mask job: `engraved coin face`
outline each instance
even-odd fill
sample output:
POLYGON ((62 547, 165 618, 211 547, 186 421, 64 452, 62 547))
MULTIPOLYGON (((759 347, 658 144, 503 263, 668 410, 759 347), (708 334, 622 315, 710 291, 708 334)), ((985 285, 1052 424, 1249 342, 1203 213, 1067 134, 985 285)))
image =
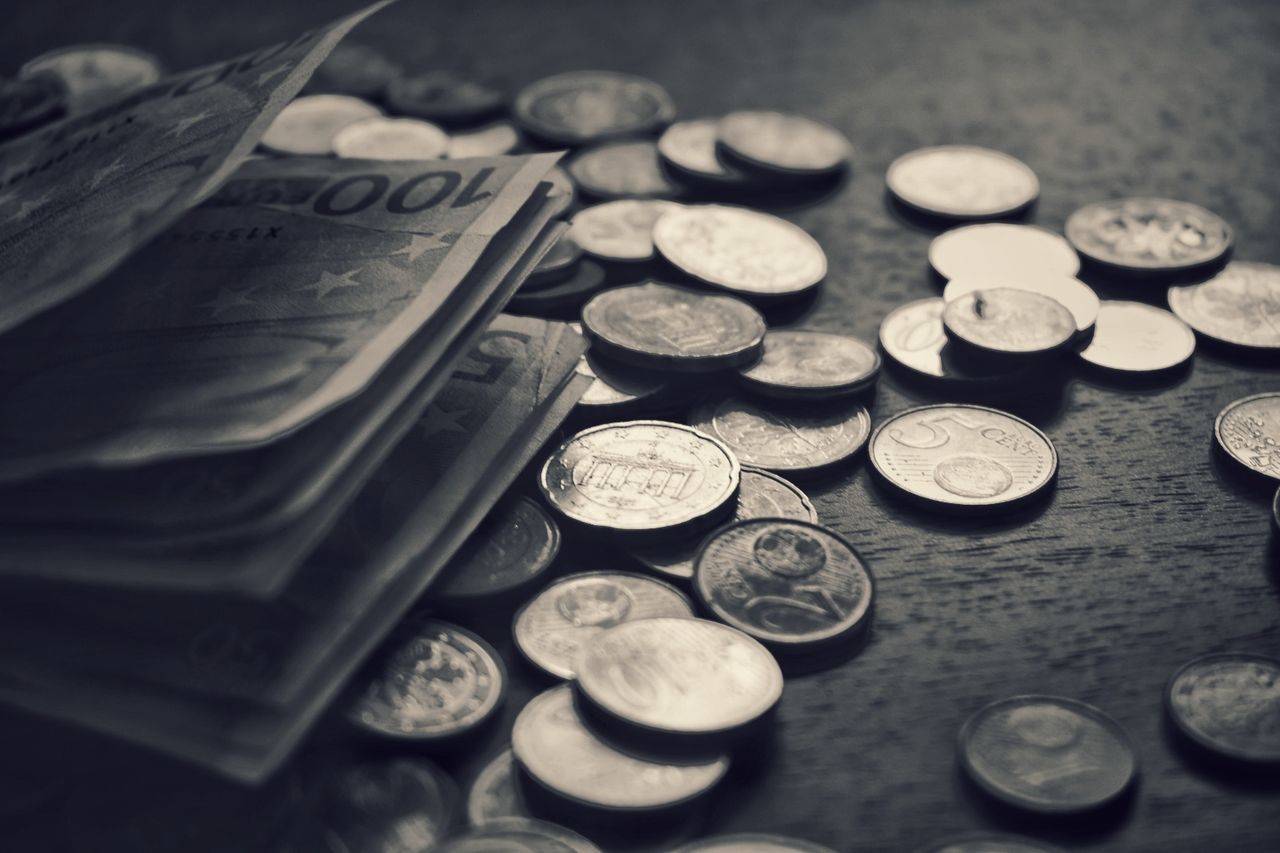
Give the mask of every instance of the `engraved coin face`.
POLYGON ((413 624, 388 655, 386 661, 348 712, 349 719, 362 728, 379 735, 427 740, 451 737, 475 728, 491 716, 503 697, 506 679, 499 655, 487 643, 469 631, 441 621, 424 619, 413 624))
POLYGON ((1269 763, 1280 762, 1280 660, 1257 655, 1237 653, 1223 653, 1199 657, 1182 666, 1171 678, 1166 689, 1166 705, 1172 719, 1182 732, 1197 743, 1222 755, 1239 760, 1269 763))
POLYGON ((1100 264, 1131 272, 1174 272, 1189 269, 1219 260, 1230 250, 1233 239, 1232 230, 1223 219, 1203 208, 1186 202, 1156 198, 1126 198, 1086 205, 1070 215, 1065 228, 1067 239, 1084 256, 1100 264))
POLYGON ((868 345, 857 339, 844 335, 808 330, 769 331, 765 336, 763 354, 758 362, 740 371, 743 386, 761 395, 786 399, 828 399, 833 396, 860 392, 876 380, 880 366, 880 356, 868 345))
POLYGON ((499 156, 509 154, 516 148, 520 141, 517 131, 513 125, 503 122, 477 130, 465 133, 457 133, 450 135, 445 155, 450 159, 458 159, 499 156))
MULTIPOLYGON (((808 496, 794 484, 775 474, 764 470, 744 466, 741 471, 741 482, 733 518, 733 522, 759 518, 779 518, 817 523, 818 514, 808 496)), ((648 568, 676 578, 689 579, 694 576, 694 562, 701 544, 701 539, 686 542, 633 550, 632 554, 638 561, 648 568)))
POLYGON ((1220 447, 1234 460, 1249 470, 1276 479, 1280 479, 1280 393, 1264 393, 1243 398, 1230 404, 1219 413, 1215 423, 1215 436, 1220 447))
POLYGON ((654 282, 613 288, 596 295, 582 310, 583 329, 601 353, 622 362, 643 368, 694 371, 713 371, 741 365, 755 360, 762 348, 766 330, 764 318, 753 307, 734 297, 654 282))
POLYGON ((1123 793, 1137 773, 1137 758, 1129 738, 1114 720, 1094 707, 1073 700, 1049 696, 1017 696, 995 702, 968 718, 959 735, 960 760, 967 774, 987 793, 1009 804, 1040 813, 1067 813, 1098 807, 1123 793))
POLYGON ((69 113, 83 113, 117 100, 159 81, 163 72, 159 61, 152 55, 127 46, 108 44, 90 44, 66 47, 42 54, 26 62, 19 70, 18 77, 29 78, 42 73, 52 74, 62 80, 66 90, 66 105, 69 113))
POLYGON ((659 139, 657 145, 659 154, 667 164, 682 173, 711 183, 745 183, 749 178, 720 162, 716 152, 719 119, 699 119, 677 122, 668 127, 659 139))
POLYGON ((386 86, 385 99, 389 107, 396 113, 436 122, 470 124, 503 110, 507 98, 502 90, 486 81, 458 75, 448 71, 434 71, 414 75, 398 76, 386 86))
POLYGON ((567 172, 561 167, 557 165, 552 167, 543 180, 552 185, 547 197, 551 205, 551 216, 558 217, 563 215, 576 203, 576 187, 567 172))
POLYGON ((584 192, 603 198, 633 198, 674 197, 683 193, 683 188, 667 178, 659 162, 657 145, 649 140, 634 140, 608 143, 582 150, 568 162, 566 169, 584 192))
POLYGON ((719 144, 733 156, 757 168, 799 175, 828 173, 843 167, 851 156, 851 147, 844 135, 832 127, 805 117, 769 111, 738 111, 727 114, 718 122, 717 133, 719 144))
POLYGON ((593 572, 567 576, 553 583, 523 606, 515 615, 513 632, 518 648, 531 663, 554 677, 568 679, 575 677, 574 666, 582 648, 607 629, 627 621, 657 617, 690 618, 694 616, 692 605, 683 593, 666 583, 637 574, 614 572, 593 572))
POLYGON ((310 95, 297 98, 284 107, 267 129, 260 140, 261 146, 278 154, 310 156, 326 156, 332 153, 334 136, 342 129, 361 120, 382 117, 381 110, 362 99, 341 95, 310 95))
POLYGON ((397 758, 358 764, 325 778, 321 792, 320 809, 327 843, 323 849, 358 850, 434 850, 450 832, 457 795, 456 787, 448 775, 431 762, 420 759, 397 758))
POLYGON ((577 663, 577 682, 583 696, 606 713, 637 726, 668 733, 709 734, 733 730, 755 720, 773 708, 782 694, 782 673, 773 657, 758 641, 730 626, 698 619, 657 618, 624 623, 601 634, 582 654, 577 663))
POLYGON ((578 406, 593 411, 618 410, 636 405, 655 396, 664 389, 663 383, 655 377, 628 372, 612 366, 607 366, 589 354, 583 355, 575 369, 579 374, 589 376, 594 380, 578 401, 578 406))
POLYGON ((729 756, 721 754, 708 760, 673 763, 666 759, 648 758, 618 750, 585 727, 576 709, 573 688, 567 685, 550 689, 532 698, 516 719, 512 732, 512 750, 521 766, 535 780, 562 797, 600 808, 624 811, 643 811, 666 808, 697 798, 718 783, 728 770, 729 756))
POLYGON ((1262 263, 1232 261, 1214 277, 1203 283, 1168 289, 1168 300, 1173 313, 1195 330, 1208 337, 1234 345, 1269 350, 1280 348, 1280 266, 1262 263))
POLYGON ((661 86, 645 78, 609 71, 580 71, 560 74, 541 79, 529 85, 518 94, 514 104, 514 116, 526 130, 545 140, 566 145, 579 145, 612 137, 644 133, 665 126, 675 115, 674 102, 661 86))
POLYGON ((601 853, 600 848, 581 835, 562 826, 535 819, 515 817, 498 819, 450 839, 438 848, 439 853, 601 853))
POLYGON ((496 820, 513 817, 526 818, 531 816, 519 787, 518 771, 512 751, 507 749, 497 756, 482 769, 469 789, 466 806, 468 822, 473 826, 481 826, 496 820))
POLYGON ((1115 371, 1134 373, 1168 370, 1183 364, 1190 359, 1195 349, 1195 337, 1190 328, 1170 312, 1142 303, 1104 299, 1101 303, 1092 341, 1079 357, 1091 365, 1115 371))
POLYGON ((972 833, 949 839, 923 847, 916 853, 1062 853, 1059 849, 1034 840, 1004 834, 972 833))
POLYGON ((333 152, 337 157, 381 160, 427 160, 439 158, 445 153, 449 140, 444 131, 434 125, 416 119, 376 117, 358 121, 341 128, 332 138, 333 152))
POLYGON ((995 288, 1009 288, 1022 290, 1048 297, 1058 302, 1072 314, 1077 330, 1082 331, 1091 329, 1095 324, 1100 308, 1100 301, 1093 289, 1077 278, 1066 276, 1038 276, 1028 275, 1013 277, 996 275, 968 278, 954 278, 948 281, 943 292, 943 300, 948 303, 961 297, 981 290, 995 288))
POLYGON ((928 255, 931 266, 943 279, 1004 277, 1075 276, 1079 270, 1079 257, 1070 244, 1054 232, 1036 226, 1001 223, 981 223, 944 231, 931 242, 928 255))
POLYGON ((827 274, 827 260, 821 246, 806 232, 783 219, 743 208, 715 205, 688 206, 663 216, 653 227, 653 240, 659 252, 676 267, 695 278, 749 297, 782 297, 802 293, 817 285, 827 274))
POLYGON ((815 524, 766 517, 731 524, 712 534, 700 550, 695 565, 694 589, 705 606, 720 619, 778 650, 794 651, 845 637, 863 627, 871 611, 875 585, 869 570, 850 545, 833 532, 815 524))
POLYGON ((653 238, 653 226, 662 216, 680 209, 681 205, 670 201, 635 199, 608 202, 583 209, 573 216, 570 236, 586 253, 607 261, 624 262, 652 260, 656 253, 653 238))
POLYGON ((908 206, 931 215, 962 219, 992 218, 1012 214, 1029 206, 1040 195, 1037 176, 1025 163, 1003 152, 976 146, 947 145, 919 149, 901 156, 890 165, 886 174, 887 187, 899 201, 908 206))
POLYGON ((813 473, 848 460, 864 446, 871 431, 871 421, 866 409, 855 403, 846 403, 817 412, 801 411, 771 411, 741 397, 707 401, 694 410, 690 418, 696 427, 723 441, 742 463, 784 473, 813 473))
POLYGON ((631 421, 603 425, 581 431, 554 451, 541 470, 540 487, 550 504, 569 518, 595 529, 623 532, 678 531, 690 532, 711 523, 730 507, 739 487, 739 462, 722 442, 687 426, 660 421, 631 421))
POLYGON ((1047 436, 1032 425, 1012 415, 989 408, 967 405, 936 405, 913 409, 895 416, 883 423, 871 438, 869 456, 875 471, 890 485, 924 504, 953 508, 980 508, 1012 503, 1032 497, 1051 484, 1057 471, 1057 455, 1047 436))
POLYGON ((707 837, 675 848, 671 853, 835 853, 830 848, 800 839, 761 833, 738 833, 707 837))
POLYGON ((494 508, 451 560, 431 587, 432 599, 458 602, 485 598, 520 588, 542 574, 554 560, 560 548, 560 532, 554 521, 541 506, 527 498, 519 497, 502 502, 494 508))
POLYGON ((952 337, 977 350, 991 354, 1028 356, 1061 350, 1075 335, 1077 328, 1074 317, 1061 303, 1050 297, 1015 288, 984 288, 964 294, 946 303, 942 317, 944 328, 952 337))

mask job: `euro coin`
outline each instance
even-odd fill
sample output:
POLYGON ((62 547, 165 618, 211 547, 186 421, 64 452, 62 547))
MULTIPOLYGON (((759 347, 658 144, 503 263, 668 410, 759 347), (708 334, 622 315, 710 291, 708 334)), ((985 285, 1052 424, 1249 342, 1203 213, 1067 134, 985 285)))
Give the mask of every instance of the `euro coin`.
POLYGON ((1229 457, 1249 471, 1274 479, 1280 479, 1280 393, 1270 392, 1249 396, 1232 402, 1218 414, 1214 427, 1215 437, 1219 446, 1229 457))
POLYGON ((662 170, 656 145, 649 140, 626 140, 606 143, 579 151, 566 165, 566 169, 584 193, 603 199, 638 198, 670 198, 683 194, 683 188, 670 180, 662 170))
POLYGON ((945 330, 953 340, 960 342, 969 350, 985 357, 1026 358, 1060 351, 1073 339, 1078 330, 1073 315, 1058 301, 1048 296, 1013 288, 984 288, 964 294, 946 303, 942 317, 945 330))
POLYGON ((1187 325, 1170 312, 1139 302, 1102 300, 1091 343, 1080 354, 1081 359, 1091 365, 1121 374, 1136 374, 1171 370, 1187 362, 1195 352, 1195 335, 1187 325))
POLYGON ((826 175, 845 167, 851 155, 851 146, 843 134, 826 124, 801 116, 772 111, 736 111, 723 116, 717 127, 718 144, 734 163, 782 177, 810 177, 826 175))
POLYGON ((1028 208, 1039 197, 1039 183, 1035 174, 1025 163, 1003 152, 977 146, 946 145, 919 149, 903 155, 891 163, 886 174, 886 183, 893 196, 904 205, 925 214, 956 219, 988 219, 1012 215, 1028 208))
POLYGON ((1194 330, 1205 336, 1231 345, 1267 351, 1280 350, 1280 266, 1254 262, 1232 261, 1214 277, 1200 284, 1170 287, 1167 300, 1173 313, 1194 330))
POLYGON ((446 840, 439 848, 428 848, 442 853, 601 853, 601 849, 581 835, 564 827, 544 821, 528 818, 506 818, 493 821, 446 840))
POLYGON ((458 159, 500 156, 510 154, 520 143, 517 130, 510 123, 501 122, 480 129, 451 135, 444 155, 450 159, 458 159))
POLYGON ((526 87, 516 96, 513 115, 527 132, 550 143, 575 146, 619 136, 646 134, 664 127, 675 116, 675 105, 665 90, 655 82, 636 76, 610 71, 580 71, 559 74, 539 80, 526 87))
POLYGON ((507 101, 506 94, 498 87, 484 80, 471 78, 446 71, 435 71, 395 79, 388 84, 383 98, 393 113, 449 125, 474 123, 489 117, 502 110, 507 101))
POLYGON ((557 525, 539 504, 527 498, 515 497, 500 502, 485 518, 450 561, 430 588, 431 600, 457 605, 474 605, 526 588, 550 567, 559 552, 561 536, 557 525))
POLYGON ((691 413, 691 421, 695 427, 723 441, 740 462, 784 474, 815 474, 850 460, 865 444, 871 432, 871 420, 865 408, 855 403, 843 402, 835 406, 818 409, 775 410, 742 398, 728 397, 706 401, 691 413))
POLYGON ((382 111, 370 103, 357 98, 341 95, 309 95, 297 98, 284 107, 268 127, 259 142, 262 147, 279 155, 328 156, 333 152, 333 139, 340 130, 361 120, 382 117, 382 111))
POLYGON ((859 340, 845 335, 809 330, 779 330, 766 332, 761 358, 758 362, 739 371, 743 387, 759 395, 782 399, 803 400, 819 400, 859 393, 875 382, 880 366, 880 358, 873 348, 859 340))
POLYGON ((50 121, 64 113, 66 109, 67 95, 66 89, 60 78, 51 73, 41 72, 22 79, 0 79, 0 140, 4 140, 21 134, 50 121))
POLYGON ((835 853, 830 848, 800 839, 761 833, 740 833, 714 836, 685 844, 671 851, 671 853, 835 853))
POLYGON ((469 823, 474 827, 483 826, 497 820, 514 817, 527 818, 531 816, 520 789, 518 770, 512 751, 507 749, 486 764, 469 787, 466 804, 466 815, 469 823))
POLYGON ((441 157, 448 146, 448 136, 439 128, 429 123, 414 119, 376 117, 358 121, 344 127, 334 134, 332 142, 333 153, 340 157, 379 160, 429 160, 441 157))
POLYGON ((1229 225, 1214 213, 1191 203, 1161 198, 1125 198, 1088 204, 1072 213, 1065 224, 1066 237, 1081 255, 1100 265, 1124 272, 1139 274, 1173 274, 1212 264, 1222 259, 1232 248, 1233 232, 1229 225))
POLYGON ((604 261, 619 262, 638 262, 654 259, 656 252, 653 237, 654 224, 664 216, 681 208, 676 202, 648 199, 624 199, 600 204, 582 209, 573 217, 570 235, 587 253, 604 261))
POLYGON ((1039 276, 1033 275, 1011 276, 985 276, 950 278, 945 287, 942 299, 948 303, 977 291, 993 288, 1010 288, 1022 290, 1048 297, 1058 302, 1070 311, 1079 332, 1087 332, 1093 330, 1100 308, 1100 301, 1093 289, 1075 277, 1067 276, 1039 276))
POLYGON ((1035 371, 1035 364, 1013 360, 1003 363, 979 365, 965 364, 954 356, 955 345, 948 340, 942 320, 945 303, 943 299, 934 297, 913 301, 895 308, 882 321, 879 332, 880 347, 893 365, 924 381, 981 388, 1019 385, 1035 371))
POLYGON ((28 78, 47 72, 60 79, 65 86, 67 112, 74 114, 84 113, 119 100, 160 80, 163 70, 160 61, 151 54, 128 46, 111 44, 88 44, 67 47, 41 54, 22 65, 18 73, 19 78, 28 78))
POLYGON ((1280 763, 1280 660, 1259 655, 1239 653, 1220 653, 1198 657, 1181 666, 1171 677, 1166 688, 1166 709, 1181 732, 1197 744, 1225 757, 1241 761, 1271 764, 1280 763))
POLYGON ((671 171, 684 180, 714 187, 745 186, 751 184, 751 179, 741 172, 725 165, 717 155, 718 119, 698 119, 675 122, 667 128, 657 142, 658 152, 663 162, 671 171))
POLYGON ((928 257, 931 267, 942 279, 965 278, 985 279, 996 276, 1007 278, 1042 276, 1076 276, 1080 267, 1078 254, 1065 239, 1051 231, 1036 226, 1001 223, 980 223, 946 231, 934 238, 929 247, 928 257))

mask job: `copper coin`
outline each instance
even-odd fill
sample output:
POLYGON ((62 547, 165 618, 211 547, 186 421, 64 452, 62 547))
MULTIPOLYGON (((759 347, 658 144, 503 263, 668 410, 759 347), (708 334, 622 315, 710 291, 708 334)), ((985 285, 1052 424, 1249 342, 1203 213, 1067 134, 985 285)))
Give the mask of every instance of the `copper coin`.
POLYGON ((1099 264, 1131 273, 1176 273, 1218 261, 1231 249, 1234 234, 1226 222, 1212 212, 1191 203, 1161 198, 1126 198, 1089 204, 1075 211, 1067 220, 1065 230, 1067 239, 1084 256, 1099 264))
POLYGON ((333 152, 338 157, 380 160, 431 160, 443 156, 449 141, 447 135, 437 126, 415 119, 375 117, 361 120, 345 126, 335 133, 332 140, 333 152))
POLYGON ((1216 418, 1214 431, 1219 447, 1230 457, 1249 471, 1275 479, 1280 479, 1280 393, 1270 392, 1250 396, 1234 401, 1222 410, 1216 418))
POLYGON ((554 521, 538 503, 522 496, 500 502, 486 517, 445 567, 430 588, 431 599, 458 604, 483 600, 519 589, 532 582, 551 566, 560 549, 560 532, 554 521))
POLYGON ((763 352, 758 362, 739 371, 743 386, 757 394, 781 399, 814 400, 859 393, 874 383, 880 368, 880 358, 873 348, 851 336, 810 330, 779 330, 766 332, 763 352))
POLYGON ((1100 301, 1093 289, 1077 278, 1063 275, 1048 276, 1026 275, 1016 276, 990 275, 970 278, 964 276, 948 280, 943 293, 943 301, 949 303, 965 295, 981 290, 993 288, 1010 288, 1024 290, 1054 299, 1070 311, 1078 331, 1088 331, 1094 327, 1100 308, 1100 301))
POLYGON ((1262 263, 1232 261, 1214 277, 1200 284, 1171 287, 1168 292, 1168 301, 1173 313, 1195 330, 1208 337, 1233 345, 1264 350, 1280 350, 1280 266, 1262 263))
POLYGON ((1190 328, 1170 312, 1143 303, 1111 300, 1101 301, 1092 341, 1079 357, 1093 366, 1123 373, 1137 373, 1169 370, 1185 363, 1194 353, 1196 341, 1190 328))
POLYGON ((589 254, 606 261, 621 262, 638 262, 654 259, 656 252, 653 236, 654 225, 662 217, 682 207, 675 202, 647 199, 624 199, 605 203, 582 209, 573 218, 570 236, 589 254))
POLYGON ((1078 330, 1073 315, 1057 300, 1034 292, 1012 288, 983 288, 966 293, 946 303, 942 317, 945 331, 955 340, 961 342, 969 349, 989 356, 1026 357, 1046 354, 1061 350, 1074 338, 1078 330))
POLYGON ((1012 215, 1031 205, 1039 197, 1039 183, 1035 174, 1025 163, 1003 152, 977 146, 945 145, 919 149, 903 155, 891 163, 886 173, 887 187, 900 202, 926 214, 957 219, 984 219, 1012 215))
POLYGON ((944 279, 963 278, 1055 276, 1075 276, 1079 270, 1079 257, 1070 244, 1056 233, 1037 226, 1000 223, 984 223, 960 227, 944 232, 933 239, 928 252, 929 263, 936 273, 944 279))
POLYGON ((525 130, 540 138, 557 144, 580 145, 613 137, 647 133, 665 126, 675 115, 675 106, 667 92, 655 82, 636 76, 610 71, 578 71, 559 74, 536 81, 521 91, 515 100, 514 115, 525 130))
POLYGON ((1187 662, 1172 675, 1166 687, 1166 707, 1174 722, 1182 732, 1198 744, 1227 757, 1250 762, 1280 763, 1280 660, 1253 654, 1222 653, 1202 656, 1187 662))
POLYGON ((566 165, 566 169, 583 192, 604 199, 634 198, 675 197, 685 192, 682 187, 672 182, 661 169, 656 144, 648 140, 625 140, 606 143, 579 151, 566 165))
POLYGON ((826 124, 801 116, 771 111, 736 111, 721 118, 717 128, 718 144, 732 157, 748 166, 786 176, 802 177, 826 174, 845 167, 851 155, 851 146, 843 134, 826 124))
POLYGON ((284 107, 268 127, 259 142, 262 147, 278 154, 312 156, 326 156, 332 154, 334 137, 342 129, 360 120, 381 117, 382 111, 370 103, 357 98, 341 95, 309 95, 297 98, 284 107))
POLYGON ((824 407, 820 410, 775 411, 741 398, 730 397, 706 402, 696 408, 690 416, 694 426, 723 441, 741 462, 781 473, 813 474, 849 460, 864 446, 871 431, 871 420, 865 408, 855 403, 842 403, 836 407, 824 407))
POLYGON ((883 319, 879 332, 880 347, 891 362, 925 380, 970 386, 1011 385, 1019 383, 1035 370, 1035 365, 1013 361, 984 372, 975 372, 973 366, 958 364, 953 355, 956 346, 948 340, 942 320, 945 303, 942 298, 927 298, 907 303, 893 310, 883 319))

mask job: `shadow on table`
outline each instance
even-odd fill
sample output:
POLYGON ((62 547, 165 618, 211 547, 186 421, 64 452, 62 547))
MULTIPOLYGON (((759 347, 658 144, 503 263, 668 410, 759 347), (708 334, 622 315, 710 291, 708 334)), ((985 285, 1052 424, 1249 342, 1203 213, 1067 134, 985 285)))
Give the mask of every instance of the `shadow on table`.
POLYGON ((961 780, 960 788, 963 796, 973 807, 1007 830, 1048 840, 1078 843, 1096 842, 1116 831, 1132 814, 1141 782, 1140 778, 1116 799, 1092 810, 1060 815, 1034 813, 1008 805, 993 798, 976 785, 961 769, 956 768, 961 780))
POLYGON ((1256 763, 1243 761, 1218 754, 1195 742, 1175 726, 1165 713, 1162 723, 1162 735, 1168 748, 1190 772, 1205 778, 1235 794, 1274 794, 1280 791, 1280 766, 1275 763, 1256 763))

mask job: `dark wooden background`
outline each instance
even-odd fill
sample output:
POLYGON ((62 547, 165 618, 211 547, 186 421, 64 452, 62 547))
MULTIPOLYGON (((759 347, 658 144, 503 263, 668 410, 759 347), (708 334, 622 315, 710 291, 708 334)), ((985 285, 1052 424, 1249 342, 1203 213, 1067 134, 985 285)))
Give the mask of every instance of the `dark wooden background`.
MULTIPOLYGON (((950 521, 903 507, 873 486, 864 462, 813 491, 823 520, 859 546, 880 581, 876 620, 869 644, 848 664, 788 681, 774 744, 717 796, 706 823, 712 831, 770 831, 799 835, 843 850, 904 851, 959 830, 1012 829, 1081 850, 1235 851, 1280 849, 1280 783, 1204 765, 1172 740, 1160 704, 1171 669, 1194 655, 1228 649, 1280 654, 1280 572, 1269 526, 1270 490, 1239 481, 1212 453, 1213 416, 1232 399, 1280 386, 1276 365, 1249 363, 1202 345, 1189 372, 1155 387, 1125 388, 1076 374, 1000 402, 1044 428, 1060 453, 1060 479, 1048 505, 1009 521, 950 521), (988 805, 957 772, 954 737, 965 717, 988 701, 1025 691, 1055 693, 1092 702, 1114 716, 1134 738, 1143 762, 1136 796, 1099 819, 1053 823, 1021 820, 988 805)), ((804 324, 874 339, 881 317, 903 301, 939 293, 924 260, 932 232, 897 219, 884 204, 883 170, 895 156, 921 145, 970 142, 1009 151, 1035 168, 1043 189, 1032 221, 1056 229, 1082 203, 1127 194, 1164 195, 1203 204, 1236 228, 1236 258, 1280 263, 1280 4, 1182 0, 817 3, 721 2, 402 2, 355 33, 411 65, 493 72, 513 86, 551 72, 598 66, 645 74, 669 88, 683 116, 712 115, 742 107, 772 107, 812 115, 843 129, 855 146, 853 177, 833 199, 786 214, 817 237, 830 257, 830 276, 804 324)), ((230 850, 275 794, 237 795, 126 747, 72 732, 54 732, 19 718, 0 729, 0 846, 7 850, 62 850, 66 836, 99 838, 102 850, 230 850)), ((10 73, 25 58, 61 44, 100 40, 137 44, 184 68, 285 38, 355 6, 346 0, 212 2, 16 0, 0 28, 0 61, 10 73)), ((922 402, 947 400, 886 376, 872 412, 875 420, 922 402)), ((1094 280, 1101 294, 1163 302, 1163 287, 1130 288, 1094 280)), ((536 685, 514 664, 518 682, 507 705, 506 726, 536 685)), ((324 768, 322 744, 303 757, 309 775, 324 768)), ((498 749, 503 728, 480 751, 498 749)))

